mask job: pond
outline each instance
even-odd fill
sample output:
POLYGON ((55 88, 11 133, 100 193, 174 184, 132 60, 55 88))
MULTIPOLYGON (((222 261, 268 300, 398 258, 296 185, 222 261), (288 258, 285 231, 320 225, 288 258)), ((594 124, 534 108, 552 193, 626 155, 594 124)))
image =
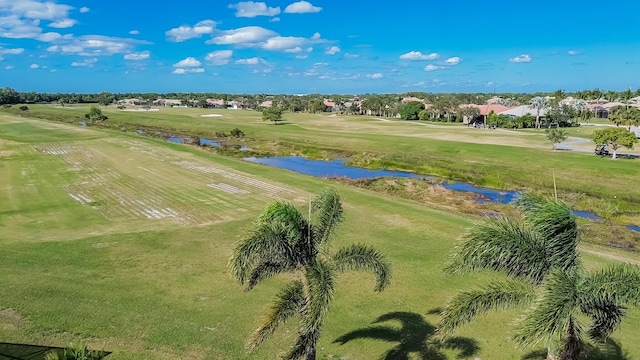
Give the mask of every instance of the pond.
MULTIPOLYGON (((408 172, 401 171, 381 170, 373 170, 349 166, 345 165, 343 160, 322 161, 316 160, 311 160, 301 157, 291 156, 289 157, 276 157, 258 158, 252 157, 244 158, 244 160, 280 168, 316 177, 327 178, 331 178, 344 177, 352 180, 377 178, 382 177, 391 177, 425 179, 437 179, 436 177, 430 176, 426 176, 408 172)), ((485 198, 478 202, 489 202, 503 204, 507 204, 513 201, 520 192, 514 191, 501 191, 485 188, 479 188, 467 183, 461 182, 446 182, 441 185, 450 190, 461 192, 469 192, 481 195, 485 198)))
POLYGON ((199 144, 202 146, 206 145, 216 147, 220 147, 221 145, 220 143, 206 138, 200 138, 199 140, 199 144))

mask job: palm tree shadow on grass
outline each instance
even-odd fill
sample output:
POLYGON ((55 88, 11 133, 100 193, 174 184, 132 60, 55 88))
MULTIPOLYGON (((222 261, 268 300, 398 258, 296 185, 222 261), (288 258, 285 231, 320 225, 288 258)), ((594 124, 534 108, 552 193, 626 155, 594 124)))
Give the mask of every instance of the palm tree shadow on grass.
MULTIPOLYGON (((622 348, 620 344, 609 338, 606 342, 598 347, 592 345, 588 345, 579 359, 584 360, 629 360, 631 359, 626 351, 622 348)), ((522 357, 522 360, 539 360, 546 359, 547 355, 547 349, 540 350, 531 352, 522 357)))
POLYGON ((390 321, 400 321, 401 327, 381 325, 375 325, 350 332, 339 337, 334 342, 343 345, 351 341, 361 339, 369 339, 399 343, 383 355, 382 359, 407 359, 411 356, 417 355, 419 359, 448 359, 442 351, 446 349, 452 349, 460 351, 456 357, 460 359, 470 357, 477 353, 479 348, 475 340, 463 337, 454 337, 441 341, 434 339, 436 328, 428 323, 420 314, 408 312, 390 312, 379 317, 371 324, 378 324, 390 321))

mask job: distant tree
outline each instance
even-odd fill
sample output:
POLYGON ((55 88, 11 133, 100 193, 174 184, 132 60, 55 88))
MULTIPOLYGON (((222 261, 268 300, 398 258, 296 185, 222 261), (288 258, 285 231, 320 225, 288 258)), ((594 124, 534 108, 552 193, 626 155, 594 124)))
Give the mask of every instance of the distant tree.
POLYGON ((96 105, 92 105, 88 113, 85 114, 85 118, 94 121, 101 121, 106 120, 109 118, 107 116, 103 115, 102 110, 97 106, 96 105))
POLYGON ((114 102, 115 101, 115 97, 112 93, 102 92, 104 93, 100 93, 97 97, 97 103, 104 106, 108 106, 114 102))
POLYGON ((20 94, 15 90, 9 87, 5 87, 5 88, 0 89, 0 105, 7 104, 15 104, 19 102, 20 100, 20 94))
POLYGON ((629 149, 633 149, 634 144, 639 141, 634 133, 624 128, 611 128, 613 127, 604 129, 593 131, 593 141, 597 144, 604 144, 608 146, 613 150, 612 158, 614 161, 617 157, 617 150, 623 147, 629 149))
POLYGON ((480 109, 474 106, 465 106, 459 108, 457 114, 456 114, 458 118, 462 121, 467 120, 468 124, 470 124, 474 123, 475 118, 479 117, 480 115, 480 109))
POLYGON ((233 277, 250 290, 263 281, 279 274, 292 274, 288 282, 276 295, 274 301, 247 342, 247 348, 252 351, 273 334, 278 327, 292 317, 298 318, 297 339, 284 359, 300 359, 315 360, 317 344, 319 340, 323 323, 336 289, 336 278, 340 273, 351 270, 368 271, 376 276, 375 291, 382 291, 390 282, 390 267, 383 255, 371 246, 355 244, 340 248, 335 252, 330 252, 330 243, 343 219, 343 209, 339 194, 335 190, 325 189, 310 203, 309 216, 299 210, 292 204, 278 200, 266 208, 255 223, 252 230, 236 245, 229 263, 233 277))
POLYGON ((618 105, 613 107, 610 109, 608 119, 617 126, 624 125, 629 126, 629 130, 632 125, 637 126, 640 122, 640 109, 633 107, 626 107, 622 105, 618 105))
POLYGON ((241 138, 245 136, 244 132, 238 128, 235 128, 230 131, 230 135, 237 138, 241 138))
POLYGON ((24 105, 23 105, 18 108, 22 111, 27 111, 29 110, 28 106, 24 105))
POLYGON ((552 150, 556 150, 556 144, 558 144, 564 141, 567 137, 567 133, 565 130, 558 128, 555 128, 551 129, 546 129, 545 131, 547 139, 552 143, 552 150))
POLYGON ((540 115, 542 111, 547 109, 549 106, 547 99, 543 97, 534 97, 531 101, 531 106, 535 111, 536 109, 536 119, 535 128, 538 129, 540 128, 540 115))
POLYGON ((400 115, 403 120, 419 120, 419 112, 425 108, 424 103, 416 101, 412 101, 405 104, 400 110, 400 115))
POLYGON ((266 108, 262 111, 262 120, 265 121, 270 121, 274 123, 274 124, 278 124, 278 122, 282 121, 282 111, 279 107, 275 106, 270 107, 266 108))

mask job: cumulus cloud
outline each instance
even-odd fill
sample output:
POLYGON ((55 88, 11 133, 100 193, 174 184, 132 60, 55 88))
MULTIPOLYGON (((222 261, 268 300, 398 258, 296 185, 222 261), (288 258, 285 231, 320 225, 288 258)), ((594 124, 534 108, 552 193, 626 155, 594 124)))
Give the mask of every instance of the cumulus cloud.
POLYGON ((193 57, 188 57, 184 59, 174 64, 173 63, 173 67, 181 68, 190 67, 197 67, 201 66, 201 62, 193 57))
POLYGON ((444 61, 445 64, 448 65, 453 66, 451 65, 456 65, 460 63, 461 59, 460 57, 451 57, 444 61))
POLYGON ((183 25, 176 28, 173 28, 165 32, 165 34, 168 40, 174 42, 182 42, 191 39, 195 38, 199 38, 203 35, 208 34, 212 34, 215 28, 216 22, 212 20, 204 20, 199 22, 192 27, 187 25, 183 25))
POLYGON ((84 56, 107 56, 117 54, 124 54, 131 53, 135 44, 149 44, 146 42, 138 40, 96 35, 86 35, 78 37, 74 37, 65 35, 59 38, 56 45, 48 47, 47 51, 56 53, 69 54, 74 54, 84 56))
POLYGON ((236 64, 251 65, 266 64, 266 62, 264 59, 257 57, 251 57, 253 58, 240 59, 235 61, 236 64))
POLYGON ((0 55, 18 55, 23 53, 24 52, 24 48, 15 48, 7 49, 0 47, 0 55))
POLYGON ((218 66, 228 64, 233 54, 233 50, 221 50, 219 51, 215 51, 208 54, 207 54, 205 58, 206 62, 210 63, 210 64, 218 66))
POLYGON ((48 25, 49 27, 58 28, 69 28, 75 25, 76 24, 76 20, 68 19, 63 19, 51 23, 48 25))
POLYGON ((532 58, 527 54, 523 54, 521 55, 520 55, 510 59, 509 61, 513 63, 528 63, 532 61, 532 58))
POLYGON ((34 63, 30 65, 31 70, 32 69, 36 69, 40 68, 40 65, 34 63))
POLYGON ((291 4, 286 7, 284 11, 286 13, 299 13, 297 14, 306 13, 316 13, 321 11, 322 9, 321 7, 317 7, 306 1, 299 1, 291 4))
POLYGON ((140 31, 136 29, 129 31, 129 34, 134 35, 139 35, 140 33, 140 31))
POLYGON ((445 68, 442 66, 435 65, 431 64, 428 64, 430 65, 426 65, 424 68, 425 71, 433 71, 445 68))
POLYGON ((88 7, 81 7, 79 10, 80 13, 88 13, 90 10, 90 8, 88 7))
POLYGON ((409 52, 404 54, 400 56, 401 61, 402 60, 434 60, 438 59, 440 55, 438 53, 424 54, 423 54, 419 51, 411 51, 409 52))
POLYGON ((5 70, 10 70, 14 69, 14 66, 8 65, 5 67, 5 70))
POLYGON ((255 45, 266 40, 266 39, 279 35, 275 32, 258 26, 249 26, 236 29, 222 31, 221 34, 206 42, 208 44, 228 45, 233 44, 255 45))
POLYGON ((347 59, 353 59, 358 58, 361 56, 358 54, 345 53, 344 56, 347 59))
POLYGON ((274 17, 270 19, 269 18, 269 22, 279 22, 281 19, 278 17, 274 17))
POLYGON ((124 60, 129 60, 136 61, 149 59, 150 55, 150 51, 143 51, 141 52, 137 52, 131 53, 124 55, 124 60))
POLYGON ((300 37, 288 37, 276 36, 266 40, 266 41, 261 47, 266 50, 278 51, 293 52, 301 52, 304 50, 300 47, 306 43, 307 39, 300 37))
POLYGON ((568 50, 568 55, 573 56, 580 55, 580 52, 574 50, 570 50, 569 52, 568 50))
POLYGON ((308 57, 308 55, 304 54, 299 54, 301 55, 296 55, 295 58, 298 59, 307 59, 308 57))
POLYGON ((96 58, 88 58, 90 59, 85 59, 80 61, 74 62, 72 62, 71 66, 76 67, 93 67, 93 65, 99 60, 96 58))
POLYGON ((240 17, 253 18, 259 16, 274 16, 280 14, 281 11, 279 7, 268 7, 266 3, 262 2, 244 1, 246 2, 240 2, 236 4, 230 4, 228 7, 232 9, 236 9, 235 17, 240 17))
POLYGON ((374 73, 372 74, 367 74, 366 77, 368 78, 375 79, 379 79, 384 77, 385 76, 381 73, 374 73))
POLYGON ((186 68, 188 69, 182 68, 177 68, 173 70, 172 73, 173 74, 181 75, 191 73, 203 73, 205 70, 202 68, 186 68))
POLYGON ((332 55, 334 55, 340 52, 342 50, 337 46, 333 46, 329 48, 325 51, 325 54, 332 55))
POLYGON ((58 4, 50 1, 42 2, 35 0, 14 0, 10 1, 6 0, 0 0, 0 10, 10 13, 23 18, 45 20, 56 20, 63 19, 68 17, 68 12, 73 9, 70 5, 58 4))

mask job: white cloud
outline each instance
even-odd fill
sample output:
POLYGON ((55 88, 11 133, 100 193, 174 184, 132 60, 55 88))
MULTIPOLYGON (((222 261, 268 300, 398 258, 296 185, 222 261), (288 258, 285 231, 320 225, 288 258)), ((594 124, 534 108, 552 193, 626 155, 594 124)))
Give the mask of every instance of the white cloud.
POLYGON ((80 13, 88 13, 90 10, 90 8, 86 7, 81 7, 79 10, 80 13))
POLYGON ((3 69, 7 70, 11 70, 15 68, 14 67, 10 65, 8 65, 3 69))
POLYGON ((86 35, 75 38, 69 35, 65 35, 60 37, 57 45, 50 46, 46 51, 67 54, 75 54, 83 56, 107 56, 117 54, 127 54, 132 52, 135 44, 148 44, 147 42, 138 40, 105 36, 97 35, 86 35))
POLYGON ((329 48, 325 51, 325 54, 331 55, 335 55, 335 54, 340 52, 341 51, 339 47, 337 46, 333 46, 329 48))
POLYGON ((424 68, 425 71, 432 71, 441 69, 445 68, 442 66, 434 65, 432 64, 428 64, 430 65, 426 65, 424 68))
POLYGON ((56 20, 63 19, 68 17, 68 12, 74 8, 68 5, 58 4, 50 1, 42 2, 35 0, 0 0, 0 9, 11 14, 29 19, 56 20))
POLYGON ((93 65, 99 60, 96 58, 88 58, 90 59, 86 59, 76 62, 72 62, 71 66, 76 67, 93 67, 93 65))
POLYGON ((18 55, 23 53, 24 52, 24 48, 15 48, 9 49, 1 48, 0 46, 0 55, 18 55))
POLYGON ((30 65, 31 70, 32 69, 36 69, 40 68, 40 65, 34 63, 30 65))
POLYGON ((313 66, 315 68, 324 67, 329 65, 329 63, 323 62, 316 62, 318 63, 314 63, 313 66))
POLYGON ((252 57, 254 58, 240 59, 235 61, 236 64, 252 65, 265 64, 266 64, 266 61, 264 59, 256 57, 252 57))
POLYGON ((37 25, 39 21, 28 20, 20 18, 16 15, 10 15, 8 16, 0 16, 0 37, 17 39, 28 38, 35 38, 42 33, 42 29, 37 25))
POLYGON ((205 34, 212 34, 215 28, 216 22, 212 20, 204 20, 199 22, 192 27, 187 25, 183 25, 179 27, 171 29, 165 32, 165 34, 168 40, 174 42, 182 42, 194 38, 199 38, 205 34))
POLYGON ((129 31, 129 34, 134 35, 139 35, 140 33, 140 31, 136 29, 129 31))
POLYGON ((306 55, 298 55, 294 58, 299 59, 307 59, 308 57, 308 55, 304 54, 306 55))
POLYGON ((446 59, 444 63, 447 65, 456 65, 460 63, 461 59, 460 57, 453 57, 446 59))
POLYGON ((527 54, 523 54, 521 55, 520 55, 510 59, 509 61, 513 63, 528 63, 532 61, 532 58, 527 54))
POLYGON ((208 44, 228 45, 233 44, 255 45, 269 38, 277 36, 279 35, 273 31, 257 26, 249 26, 231 30, 222 31, 221 34, 206 42, 208 44))
POLYGON ((189 69, 181 68, 176 68, 173 72, 172 70, 172 74, 176 74, 181 75, 189 73, 203 73, 205 70, 202 68, 187 68, 189 69))
POLYGON ((236 4, 230 4, 228 7, 232 9, 236 9, 235 17, 240 17, 253 18, 259 16, 274 16, 280 14, 281 11, 279 7, 268 7, 266 3, 262 2, 244 1, 246 2, 240 2, 236 4))
POLYGON ((201 62, 193 57, 188 57, 184 59, 174 64, 173 63, 173 67, 179 68, 192 67, 197 67, 201 66, 201 62))
POLYGON ((361 56, 358 54, 345 53, 344 57, 348 59, 360 58, 359 57, 361 56))
POLYGON ((434 60, 438 59, 440 55, 438 53, 424 54, 423 54, 419 51, 411 51, 409 52, 404 54, 400 56, 400 59, 405 60, 434 60))
POLYGON ((367 74, 366 77, 368 78, 375 79, 379 79, 384 77, 385 76, 381 73, 374 73, 372 74, 367 74))
POLYGON ((568 55, 573 56, 580 55, 580 52, 574 50, 570 50, 569 52, 568 50, 568 55))
POLYGON ((286 13, 316 13, 321 11, 322 9, 321 7, 317 7, 306 1, 299 1, 291 4, 286 7, 284 11, 286 13))
POLYGON ((269 18, 269 22, 279 22, 281 19, 278 17, 274 17, 270 19, 269 18))
POLYGON ((131 60, 135 61, 144 60, 148 59, 150 56, 150 52, 148 51, 144 51, 140 52, 136 52, 124 55, 124 59, 127 60, 131 60))
POLYGON ((307 40, 306 38, 298 37, 287 37, 277 36, 267 39, 266 41, 261 47, 266 50, 278 51, 293 52, 301 52, 303 51, 301 47, 307 40))
POLYGON ((35 38, 38 40, 44 42, 51 42, 62 38, 64 36, 56 32, 48 32, 46 33, 41 34, 35 38))
POLYGON ((49 27, 58 28, 69 28, 75 25, 76 24, 76 20, 68 19, 63 19, 53 22, 48 25, 49 27))
POLYGON ((205 60, 209 63, 213 65, 217 65, 218 66, 228 64, 233 54, 233 50, 221 50, 219 51, 215 51, 210 53, 206 55, 205 60))

